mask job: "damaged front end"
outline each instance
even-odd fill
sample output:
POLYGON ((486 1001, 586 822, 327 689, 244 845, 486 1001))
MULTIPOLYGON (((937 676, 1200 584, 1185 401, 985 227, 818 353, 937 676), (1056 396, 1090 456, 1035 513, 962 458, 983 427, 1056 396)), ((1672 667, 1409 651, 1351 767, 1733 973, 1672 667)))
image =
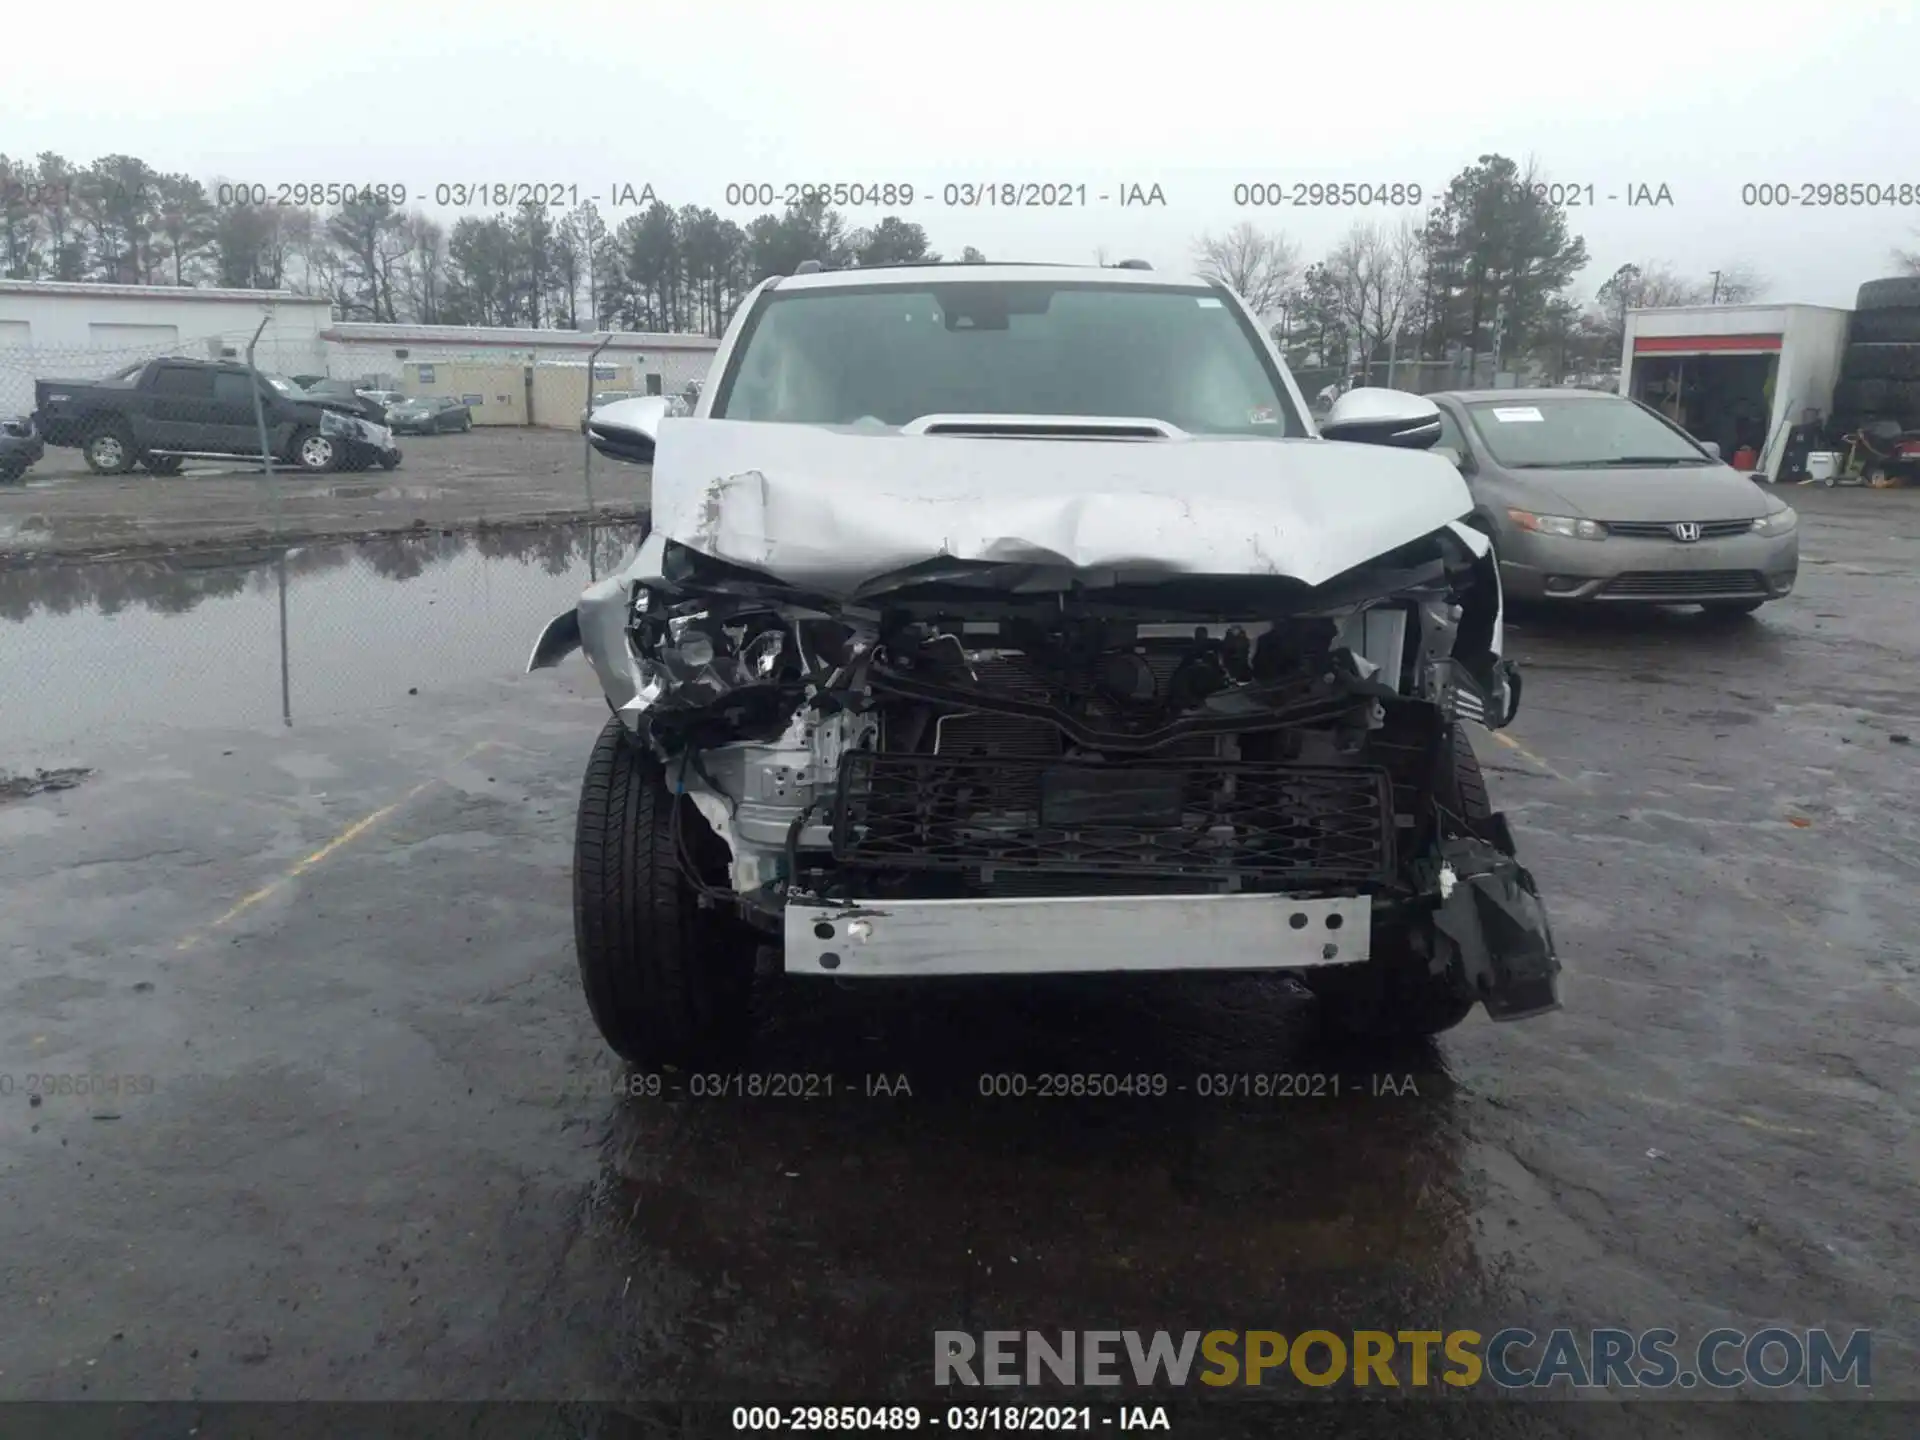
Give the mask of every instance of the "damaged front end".
POLYGON ((1452 523, 1313 585, 1277 574, 1041 576, 1025 563, 937 557, 828 594, 653 534, 625 573, 594 585, 536 644, 530 669, 584 648, 623 727, 660 765, 669 791, 689 798, 728 855, 726 884, 701 890, 782 946, 788 972, 855 976, 1189 969, 1283 969, 1309 976, 1389 964, 1414 967, 1422 984, 1505 1020, 1555 1008, 1558 961, 1537 888, 1461 753, 1460 724, 1507 725, 1519 706, 1519 673, 1501 657, 1500 583, 1484 536, 1452 523))

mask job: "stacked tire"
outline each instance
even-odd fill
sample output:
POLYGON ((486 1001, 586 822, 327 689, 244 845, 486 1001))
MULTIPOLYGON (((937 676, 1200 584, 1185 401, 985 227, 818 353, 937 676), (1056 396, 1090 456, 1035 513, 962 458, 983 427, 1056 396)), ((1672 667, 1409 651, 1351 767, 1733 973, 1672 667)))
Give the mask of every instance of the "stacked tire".
POLYGON ((1833 402, 1835 428, 1845 432, 1875 420, 1895 420, 1908 427, 1920 426, 1920 275, 1871 280, 1860 287, 1833 402))

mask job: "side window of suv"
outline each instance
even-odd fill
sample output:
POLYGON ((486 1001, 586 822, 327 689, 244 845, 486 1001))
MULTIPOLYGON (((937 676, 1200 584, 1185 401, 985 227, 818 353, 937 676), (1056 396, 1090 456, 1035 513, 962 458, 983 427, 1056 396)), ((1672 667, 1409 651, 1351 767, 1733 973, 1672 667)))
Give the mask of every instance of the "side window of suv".
POLYGON ((214 377, 213 394, 216 402, 225 405, 251 405, 253 390, 251 379, 248 375, 226 372, 217 372, 214 377))
POLYGON ((213 372, 198 367, 184 366, 165 366, 155 374, 153 388, 156 394, 189 398, 210 398, 214 393, 213 372))

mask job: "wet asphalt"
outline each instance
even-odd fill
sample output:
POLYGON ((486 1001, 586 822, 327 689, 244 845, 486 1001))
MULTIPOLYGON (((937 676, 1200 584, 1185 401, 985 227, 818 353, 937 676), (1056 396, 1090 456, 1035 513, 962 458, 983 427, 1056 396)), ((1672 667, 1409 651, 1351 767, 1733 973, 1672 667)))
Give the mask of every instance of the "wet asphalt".
MULTIPOLYGON (((146 726, 139 709, 57 744, 0 743, 0 1068, 0 1398, 873 1400, 927 1394, 935 1329, 1425 1329, 1576 1326, 1872 1329, 1875 1396, 1920 1400, 1920 1152, 1913 1137, 1920 1016, 1920 749, 1898 738, 1920 732, 1920 492, 1804 491, 1800 589, 1747 622, 1711 624, 1693 612, 1515 620, 1508 647, 1527 669, 1524 709, 1512 730, 1477 743, 1551 909, 1567 970, 1562 1012, 1509 1026, 1475 1017, 1431 1045, 1360 1053, 1316 1040, 1309 1001, 1276 979, 873 991, 768 982, 749 1068, 813 1099, 642 1093, 592 1033, 573 972, 568 880, 576 786, 604 707, 583 663, 525 678, 478 660, 312 717, 146 726), (1161 1098, 986 1099, 981 1077, 1081 1071, 1169 1077, 1161 1098), (1313 1075, 1311 1098, 1202 1099, 1203 1074, 1313 1075), (57 1093, 44 1076, 119 1076, 114 1094, 57 1093)), ((1751 1414, 1721 1404, 1421 1407, 1393 1421, 1401 1434, 1634 1433, 1753 1434, 1751 1414)), ((1831 1412, 1800 1433, 1912 1433, 1913 1407, 1831 1412)))

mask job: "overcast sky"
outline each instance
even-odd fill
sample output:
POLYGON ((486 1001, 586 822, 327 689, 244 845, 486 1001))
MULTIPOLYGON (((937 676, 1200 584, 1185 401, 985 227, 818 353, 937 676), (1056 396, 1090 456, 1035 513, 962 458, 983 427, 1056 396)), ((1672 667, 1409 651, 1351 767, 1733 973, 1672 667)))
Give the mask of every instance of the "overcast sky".
POLYGON ((615 184, 651 185, 669 204, 704 203, 743 223, 758 210, 725 207, 728 182, 911 181, 923 197, 907 211, 949 255, 972 243, 993 258, 1076 261, 1140 255, 1162 269, 1186 266, 1194 237, 1249 219, 1290 234, 1311 260, 1356 221, 1419 218, 1417 210, 1239 210, 1232 201, 1236 181, 1417 182, 1430 192, 1485 151, 1536 160, 1550 180, 1595 187, 1597 204, 1572 216, 1593 257, 1577 285, 1587 294, 1621 263, 1666 261, 1692 276, 1744 262, 1771 279, 1771 298, 1848 306, 1860 281, 1888 272, 1891 248, 1920 246, 1920 205, 1859 209, 1743 206, 1743 183, 1855 182, 1920 188, 1920 4, 1614 3, 1606 5, 1158 3, 861 3, 434 5, 340 7, 202 3, 171 13, 140 6, 81 31, 61 7, 17 5, 9 18, 0 150, 15 156, 53 149, 76 161, 124 150, 168 170, 254 181, 396 181, 428 199, 441 182, 548 182, 611 201, 615 184), (943 185, 1002 178, 1086 184, 1086 209, 946 209, 943 185), (1128 184, 1162 187, 1165 207, 1125 208, 1093 198, 1128 184), (1629 187, 1669 187, 1671 206, 1628 207, 1629 187))

